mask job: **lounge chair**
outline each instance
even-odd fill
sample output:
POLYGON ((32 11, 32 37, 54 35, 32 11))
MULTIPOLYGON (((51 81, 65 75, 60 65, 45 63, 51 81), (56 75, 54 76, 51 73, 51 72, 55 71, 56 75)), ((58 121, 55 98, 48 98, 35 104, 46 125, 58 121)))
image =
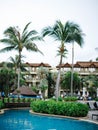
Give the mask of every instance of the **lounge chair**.
POLYGON ((96 103, 98 109, 98 100, 96 103))
POLYGON ((98 111, 98 102, 95 102, 94 105, 98 111))
POLYGON ((98 114, 92 114, 92 120, 94 116, 95 116, 98 121, 98 114))
POLYGON ((88 102, 87 104, 91 110, 96 110, 96 107, 94 105, 95 102, 88 102))

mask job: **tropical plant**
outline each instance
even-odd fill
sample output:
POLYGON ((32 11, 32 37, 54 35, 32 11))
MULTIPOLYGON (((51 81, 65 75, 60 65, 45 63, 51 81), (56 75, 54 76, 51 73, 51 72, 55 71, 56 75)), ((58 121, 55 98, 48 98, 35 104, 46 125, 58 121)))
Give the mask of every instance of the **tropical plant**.
POLYGON ((13 69, 13 67, 16 73, 18 66, 18 60, 19 58, 17 54, 14 59, 12 56, 8 59, 10 59, 10 64, 11 62, 12 66, 11 68, 13 69))
MULTIPOLYGON (((12 57, 12 56, 8 59, 10 59, 10 62, 12 65, 13 66, 12 69, 14 68, 15 72, 17 72, 18 67, 19 55, 15 55, 15 58, 12 57)), ((21 63, 20 69, 23 70, 25 69, 22 63, 24 62, 22 59, 23 58, 25 57, 21 55, 21 63)))
POLYGON ((20 72, 21 60, 21 56, 22 58, 21 54, 24 48, 25 48, 30 51, 38 52, 42 53, 38 48, 34 42, 34 41, 43 39, 39 36, 38 37, 38 32, 35 30, 28 31, 28 26, 30 25, 30 21, 25 27, 22 32, 22 34, 20 31, 18 27, 11 27, 7 28, 4 32, 5 38, 0 40, 0 42, 5 44, 6 45, 8 46, 6 48, 5 46, 2 50, 1 48, 0 52, 2 52, 14 50, 18 51, 19 56, 18 61, 18 89, 20 85, 20 72))
POLYGON ((46 78, 47 73, 48 75, 49 69, 42 66, 40 67, 39 67, 38 71, 37 69, 38 77, 41 79, 46 78))
POLYGON ((5 107, 4 106, 3 100, 0 99, 0 110, 5 107))
POLYGON ((75 41, 81 48, 84 42, 84 39, 83 38, 84 34, 81 29, 79 25, 75 23, 71 22, 70 21, 69 27, 69 31, 68 42, 71 43, 72 43, 72 65, 71 78, 71 96, 73 96, 73 74, 74 68, 73 70, 74 64, 74 45, 75 41))
POLYGON ((32 88, 33 91, 38 94, 38 90, 37 86, 33 85, 32 88))
MULTIPOLYGON (((70 90, 71 88, 70 89, 71 76, 71 71, 69 71, 65 73, 63 77, 61 82, 61 86, 63 89, 70 90)), ((80 81, 81 81, 79 76, 78 73, 74 72, 73 75, 73 89, 74 91, 79 90, 80 90, 80 81)))
POLYGON ((4 92, 5 96, 9 96, 8 95, 10 92, 12 88, 13 85, 14 87, 16 73, 14 71, 7 68, 4 68, 0 70, 0 88, 1 92, 4 92))
POLYGON ((96 61, 98 61, 98 57, 96 57, 96 61))
POLYGON ((94 75, 88 75, 90 76, 86 76, 84 79, 84 84, 83 82, 84 88, 85 86, 88 91, 89 93, 90 94, 88 95, 92 97, 95 98, 97 94, 98 82, 98 76, 94 75))
POLYGON ((56 21, 56 22, 53 27, 49 27, 51 26, 44 28, 42 32, 44 38, 47 34, 48 35, 52 37, 56 40, 61 42, 61 44, 59 48, 60 59, 59 66, 60 66, 59 69, 58 75, 56 83, 56 90, 55 95, 58 100, 59 94, 59 90, 60 78, 61 70, 62 58, 64 57, 65 49, 64 43, 67 41, 68 33, 66 24, 64 25, 60 22, 62 21, 56 21))
MULTIPOLYGON (((59 94, 59 90, 60 78, 61 68, 62 60, 66 51, 66 49, 64 45, 64 43, 70 42, 74 42, 74 41, 78 43, 80 44, 78 45, 82 45, 83 41, 82 35, 81 37, 82 32, 78 25, 72 22, 67 21, 65 24, 61 24, 63 23, 59 20, 57 21, 56 22, 53 27, 49 27, 51 26, 44 28, 42 32, 44 38, 46 35, 53 37, 56 41, 60 41, 61 43, 61 45, 59 49, 61 49, 58 51, 62 54, 60 55, 59 70, 58 75, 56 83, 56 98, 58 99, 59 94)), ((72 89, 71 92, 72 94, 72 89)))
POLYGON ((45 97, 45 92, 48 88, 47 78, 46 75, 48 74, 49 70, 48 68, 42 66, 38 68, 40 69, 37 70, 38 77, 40 78, 40 82, 38 88, 39 86, 39 93, 42 94, 43 98, 45 97))
POLYGON ((41 79, 39 86, 40 89, 42 93, 43 98, 45 98, 45 92, 48 88, 48 84, 46 79, 41 79))
POLYGON ((48 98, 49 98, 53 97, 54 93, 55 81, 54 81, 52 73, 49 72, 47 75, 47 78, 46 76, 48 83, 48 98))

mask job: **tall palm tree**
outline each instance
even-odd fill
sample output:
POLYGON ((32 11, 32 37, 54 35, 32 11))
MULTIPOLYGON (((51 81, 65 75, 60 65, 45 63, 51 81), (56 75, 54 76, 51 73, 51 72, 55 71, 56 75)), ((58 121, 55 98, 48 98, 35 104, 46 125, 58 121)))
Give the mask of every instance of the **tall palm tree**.
POLYGON ((79 25, 75 23, 71 22, 70 21, 69 28, 69 33, 68 42, 72 43, 72 64, 71 77, 71 96, 73 96, 73 79, 74 65, 74 45, 75 41, 81 48, 84 42, 84 40, 83 36, 85 35, 82 31, 79 25))
POLYGON ((65 48, 64 43, 67 42, 68 32, 68 23, 69 25, 68 21, 65 25, 62 24, 60 20, 58 22, 57 20, 53 27, 50 27, 50 26, 43 29, 42 34, 44 38, 47 34, 48 35, 52 37, 57 41, 60 41, 61 43, 60 47, 59 48, 60 60, 59 65, 59 69, 57 78, 56 83, 56 88, 55 95, 58 101, 59 91, 60 78, 61 72, 61 67, 63 56, 64 58, 65 48))
POLYGON ((18 27, 11 27, 7 28, 4 32, 5 38, 0 40, 0 42, 5 44, 6 45, 8 46, 0 50, 0 52, 2 52, 14 50, 18 51, 19 56, 18 63, 18 89, 20 85, 20 74, 21 58, 21 54, 24 48, 25 48, 29 51, 39 52, 42 53, 38 48, 34 42, 34 41, 39 40, 41 40, 41 38, 42 37, 38 36, 38 32, 35 30, 28 31, 28 26, 30 25, 30 21, 25 27, 22 32, 22 34, 20 31, 18 27))
POLYGON ((45 28, 44 28, 42 32, 44 38, 46 35, 53 37, 56 41, 60 41, 61 42, 61 46, 60 48, 62 51, 60 58, 59 67, 58 75, 56 83, 56 97, 58 100, 59 92, 60 77, 61 71, 61 67, 63 56, 63 55, 65 52, 65 48, 64 44, 70 42, 76 41, 77 42, 82 43, 81 40, 82 42, 82 38, 80 34, 81 30, 80 31, 79 33, 75 33, 79 31, 79 26, 76 24, 75 24, 72 22, 67 21, 65 24, 61 24, 63 23, 59 20, 57 21, 56 22, 53 27, 49 26, 45 28), (76 34, 78 35, 73 35, 73 32, 76 34))

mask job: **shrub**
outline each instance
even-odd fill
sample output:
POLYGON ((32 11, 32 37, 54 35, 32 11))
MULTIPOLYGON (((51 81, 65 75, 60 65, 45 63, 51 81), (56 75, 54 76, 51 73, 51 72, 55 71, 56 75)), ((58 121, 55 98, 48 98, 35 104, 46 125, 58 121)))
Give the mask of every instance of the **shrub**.
POLYGON ((8 98, 4 98, 4 103, 7 103, 8 102, 8 98))
POLYGON ((83 117, 87 115, 88 111, 88 106, 85 104, 80 103, 76 102, 58 102, 51 100, 49 101, 33 101, 30 106, 31 106, 31 108, 34 112, 43 113, 51 114, 60 115, 75 117, 83 117))
POLYGON ((9 98, 9 102, 12 103, 13 103, 13 98, 9 98))
POLYGON ((62 97, 58 97, 58 101, 63 101, 63 98, 62 97))
POLYGON ((64 97, 64 101, 77 101, 77 97, 64 97))
POLYGON ((94 99, 96 100, 94 101, 98 101, 98 97, 94 99))
POLYGON ((46 102, 41 100, 36 100, 38 101, 32 101, 30 105, 33 110, 34 111, 40 113, 48 113, 46 112, 47 110, 47 103, 46 102))
POLYGON ((4 108, 4 102, 3 104, 2 100, 0 100, 0 109, 3 108, 4 108))

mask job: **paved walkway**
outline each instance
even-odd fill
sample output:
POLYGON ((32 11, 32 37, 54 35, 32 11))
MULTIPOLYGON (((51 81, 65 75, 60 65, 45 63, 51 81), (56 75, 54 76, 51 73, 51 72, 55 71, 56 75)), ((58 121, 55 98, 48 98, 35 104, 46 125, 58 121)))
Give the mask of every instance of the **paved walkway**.
MULTIPOLYGON (((87 120, 93 121, 97 123, 98 123, 98 116, 95 116, 94 115, 92 120, 92 114, 97 114, 98 115, 98 110, 93 110, 93 109, 89 111, 87 116, 87 120)), ((77 101, 83 103, 84 104, 91 103, 95 103, 95 101, 94 100, 88 101, 84 101, 82 100, 80 101, 81 100, 77 101)))
POLYGON ((98 110, 92 110, 88 112, 88 116, 87 116, 89 120, 93 121, 97 123, 98 123, 98 116, 93 116, 93 120, 92 118, 92 114, 98 114, 98 110))

